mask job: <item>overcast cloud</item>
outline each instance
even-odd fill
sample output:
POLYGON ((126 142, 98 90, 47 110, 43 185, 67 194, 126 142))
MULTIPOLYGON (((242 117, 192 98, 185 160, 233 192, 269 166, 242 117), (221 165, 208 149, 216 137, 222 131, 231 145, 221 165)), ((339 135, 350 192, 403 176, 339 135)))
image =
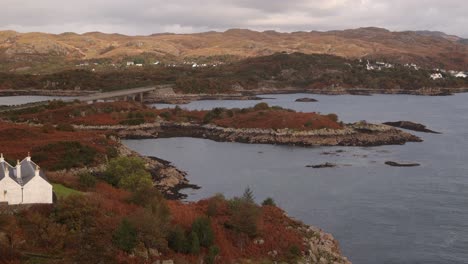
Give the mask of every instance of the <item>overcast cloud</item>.
POLYGON ((468 5, 467 0, 295 0, 147 0, 0 0, 0 30, 10 29, 25 32, 35 31, 55 33, 70 32, 81 33, 95 31, 133 35, 144 35, 162 32, 189 33, 214 30, 221 31, 230 28, 247 28, 257 30, 276 30, 281 32, 343 29, 371 26, 382 27, 397 31, 408 30, 436 30, 468 38, 468 5))

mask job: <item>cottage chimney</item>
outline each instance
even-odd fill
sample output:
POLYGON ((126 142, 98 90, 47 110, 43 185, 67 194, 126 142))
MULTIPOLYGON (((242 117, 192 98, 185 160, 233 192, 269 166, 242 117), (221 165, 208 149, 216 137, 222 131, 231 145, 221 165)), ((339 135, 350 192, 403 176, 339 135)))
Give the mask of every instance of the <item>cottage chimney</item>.
POLYGON ((5 166, 4 170, 5 168, 4 172, 5 176, 9 176, 10 174, 10 170, 9 172, 8 166, 5 166))
POLYGON ((19 161, 20 160, 17 160, 16 171, 17 171, 16 175, 19 180, 21 177, 21 165, 19 161))
POLYGON ((30 152, 28 152, 28 157, 27 155, 26 160, 30 162, 31 160, 30 152))
POLYGON ((5 162, 5 160, 3 156, 3 153, 0 153, 0 162, 5 162))
POLYGON ((40 167, 38 166, 36 166, 35 173, 35 177, 38 177, 40 172, 40 167))

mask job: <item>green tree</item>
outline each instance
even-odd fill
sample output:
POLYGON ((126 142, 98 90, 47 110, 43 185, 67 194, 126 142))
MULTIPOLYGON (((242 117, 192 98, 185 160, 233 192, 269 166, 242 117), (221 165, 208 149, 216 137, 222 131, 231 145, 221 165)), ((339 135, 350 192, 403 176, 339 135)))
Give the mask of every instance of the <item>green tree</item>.
POLYGON ((145 171, 137 171, 133 173, 126 176, 122 177, 119 183, 119 187, 130 191, 135 192, 142 190, 148 187, 152 187, 153 182, 149 173, 145 171))
POLYGON ((230 212, 231 216, 229 220, 225 223, 226 227, 232 229, 240 234, 245 234, 251 237, 255 237, 258 233, 258 227, 257 225, 260 214, 260 208, 255 204, 249 201, 244 198, 238 198, 236 197, 229 201, 230 207, 230 212))
POLYGON ((260 103, 259 103, 254 106, 254 110, 258 111, 259 110, 267 110, 269 109, 269 105, 267 103, 263 102, 262 102, 260 103))
POLYGON ((208 202, 207 212, 206 214, 210 217, 212 217, 216 215, 218 210, 218 207, 223 203, 226 201, 224 196, 221 194, 216 194, 216 195, 209 199, 208 202))
POLYGON ((251 187, 247 187, 244 192, 243 197, 242 195, 242 199, 246 202, 254 204, 255 202, 255 198, 253 194, 253 191, 249 188, 251 187))
POLYGON ((208 253, 206 257, 205 258, 205 262, 208 264, 214 264, 216 259, 216 256, 219 255, 220 251, 220 249, 216 246, 211 246, 208 251, 208 253))
POLYGON ((262 202, 262 206, 276 206, 276 204, 273 198, 269 197, 267 198, 262 202))
POLYGON ((131 223, 137 228, 139 241, 143 242, 148 251, 152 248, 156 248, 160 250, 165 250, 167 247, 167 235, 169 228, 170 212, 165 200, 162 196, 157 193, 153 193, 153 196, 146 200, 144 200, 144 208, 136 212, 130 219, 131 223))
POLYGON ((211 227, 211 223, 209 218, 205 217, 198 217, 192 224, 192 233, 193 231, 197 235, 199 239, 200 245, 204 247, 208 247, 212 245, 214 241, 214 233, 211 227))
POLYGON ((146 168, 145 163, 142 159, 135 157, 120 157, 111 160, 108 164, 104 176, 105 180, 112 185, 120 187, 130 191, 135 192, 152 185, 151 175, 147 172, 146 168))
POLYGON ((190 240, 190 253, 193 254, 198 255, 200 252, 200 242, 197 233, 192 231, 189 238, 190 240))
POLYGON ((169 233, 168 238, 168 244, 169 248, 170 248, 176 252, 181 253, 186 253, 188 252, 189 242, 188 243, 184 230, 179 226, 177 226, 169 233))
POLYGON ((86 173, 80 173, 79 176, 79 182, 82 187, 90 188, 95 186, 97 182, 97 180, 94 176, 89 173, 85 172, 86 173))
POLYGON ((136 247, 137 243, 137 231, 135 227, 126 219, 123 219, 119 226, 115 231, 113 234, 113 238, 112 240, 114 245, 118 248, 128 253, 132 252, 132 250, 136 247))

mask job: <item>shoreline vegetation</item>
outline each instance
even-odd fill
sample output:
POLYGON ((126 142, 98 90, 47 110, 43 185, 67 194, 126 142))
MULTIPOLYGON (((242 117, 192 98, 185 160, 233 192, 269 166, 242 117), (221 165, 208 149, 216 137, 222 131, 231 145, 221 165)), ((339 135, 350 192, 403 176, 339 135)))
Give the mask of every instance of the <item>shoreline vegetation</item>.
POLYGON ((88 103, 52 101, 47 104, 3 112, 0 131, 4 136, 0 143, 6 156, 14 158, 30 151, 35 160, 46 170, 50 181, 58 188, 57 201, 53 206, 0 207, 9 214, 7 222, 14 223, 16 228, 0 229, 0 234, 15 230, 23 230, 21 239, 36 242, 27 246, 10 239, 10 252, 1 252, 12 259, 19 257, 30 259, 39 256, 48 260, 69 261, 77 257, 99 259, 115 258, 118 263, 137 263, 160 260, 193 262, 204 259, 206 263, 220 263, 243 260, 264 261, 302 261, 306 263, 350 263, 340 252, 337 241, 330 235, 317 228, 308 226, 289 217, 274 205, 273 199, 266 199, 262 206, 256 204, 251 190, 247 189, 243 196, 230 199, 219 196, 193 203, 180 203, 184 196, 179 191, 183 188, 200 188, 190 184, 185 172, 179 170, 167 161, 154 157, 145 157, 129 149, 119 141, 125 138, 151 138, 185 136, 205 138, 220 141, 311 146, 323 145, 358 146, 370 146, 422 141, 418 137, 386 125, 369 124, 364 121, 353 124, 343 124, 335 114, 304 113, 260 103, 251 108, 237 109, 216 108, 209 111, 190 111, 177 107, 173 109, 154 109, 137 102, 88 103), (205 232, 214 232, 215 238, 209 243, 202 242, 205 232), (107 247, 98 253, 87 250, 91 244, 93 249, 107 247), (79 247, 67 247, 70 239, 79 247), (72 230, 81 237, 67 235, 72 230), (34 253, 28 255, 20 254, 21 250, 34 253), (33 232, 34 228, 42 232, 40 236, 33 232), (40 245, 52 245, 52 251, 40 245), (56 254, 58 249, 65 253, 56 254))
POLYGON ((127 102, 98 103, 90 105, 84 103, 55 101, 46 106, 39 106, 28 109, 13 110, 5 113, 5 118, 14 122, 26 122, 40 124, 50 124, 64 127, 75 130, 104 131, 124 139, 170 137, 191 137, 211 139, 217 141, 308 146, 371 146, 401 144, 408 142, 421 142, 421 138, 384 124, 372 124, 362 121, 352 124, 345 124, 339 121, 339 117, 335 114, 304 113, 269 105, 263 102, 257 104, 250 108, 237 109, 215 108, 209 111, 185 110, 177 106, 173 109, 154 109, 138 103, 127 102))

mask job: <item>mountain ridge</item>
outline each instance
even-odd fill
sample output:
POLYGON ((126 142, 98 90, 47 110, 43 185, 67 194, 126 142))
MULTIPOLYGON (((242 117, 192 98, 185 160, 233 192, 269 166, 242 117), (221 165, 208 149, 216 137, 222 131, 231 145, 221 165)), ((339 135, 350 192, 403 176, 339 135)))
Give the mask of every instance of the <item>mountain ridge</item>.
POLYGON ((432 67, 462 70, 468 68, 468 46, 465 39, 440 32, 424 31, 406 31, 396 32, 374 27, 356 29, 325 31, 303 31, 286 33, 269 30, 261 32, 247 29, 230 29, 223 32, 207 32, 188 34, 161 33, 144 36, 131 36, 115 33, 90 32, 81 34, 70 32, 54 34, 36 32, 24 33, 13 31, 0 31, 0 63, 4 64, 0 71, 14 71, 18 68, 56 63, 69 64, 80 61, 106 59, 115 62, 120 62, 137 57, 149 58, 153 60, 178 61, 202 57, 214 60, 227 56, 227 60, 236 60, 245 58, 269 55, 279 52, 300 52, 308 54, 329 54, 347 58, 380 59, 398 63, 414 63, 428 68, 432 67))

